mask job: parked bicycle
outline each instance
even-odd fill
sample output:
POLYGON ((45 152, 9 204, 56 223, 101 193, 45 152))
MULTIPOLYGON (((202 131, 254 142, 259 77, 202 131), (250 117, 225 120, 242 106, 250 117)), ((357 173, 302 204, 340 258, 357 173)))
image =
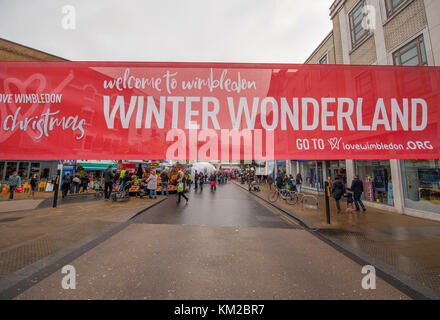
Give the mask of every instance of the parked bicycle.
POLYGON ((284 200, 289 204, 292 205, 296 204, 298 201, 298 196, 296 192, 285 189, 280 189, 276 187, 269 194, 268 200, 273 203, 277 201, 279 197, 280 198, 284 200))

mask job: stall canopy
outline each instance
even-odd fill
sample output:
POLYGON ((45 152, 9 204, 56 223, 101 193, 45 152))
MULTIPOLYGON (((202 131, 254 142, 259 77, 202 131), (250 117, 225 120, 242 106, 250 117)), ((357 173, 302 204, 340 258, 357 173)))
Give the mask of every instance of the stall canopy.
POLYGON ((117 169, 117 165, 116 164, 94 163, 83 162, 79 162, 76 164, 84 168, 84 170, 95 171, 102 171, 106 170, 109 166, 110 165, 112 165, 113 169, 117 169))

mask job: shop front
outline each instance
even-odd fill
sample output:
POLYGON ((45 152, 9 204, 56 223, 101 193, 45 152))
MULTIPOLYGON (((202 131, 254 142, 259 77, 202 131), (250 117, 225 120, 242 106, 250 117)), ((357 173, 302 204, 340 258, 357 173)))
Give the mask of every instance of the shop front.
POLYGON ((300 170, 299 171, 302 177, 303 185, 302 183, 302 188, 308 190, 319 191, 323 191, 323 161, 299 161, 299 166, 300 170))
POLYGON ((12 172, 17 171, 17 173, 21 178, 23 183, 29 180, 33 174, 37 174, 37 178, 41 181, 50 181, 56 178, 57 172, 57 161, 22 161, 0 161, 0 177, 2 184, 7 183, 8 179, 12 172))
POLYGON ((394 195, 391 174, 391 166, 389 160, 357 160, 355 163, 355 171, 358 175, 360 180, 362 180, 364 185, 364 192, 362 196, 363 200, 391 206, 394 206, 394 195))
POLYGON ((403 188, 404 204, 405 208, 417 210, 431 213, 440 214, 440 160, 401 160, 400 164, 402 173, 403 188))

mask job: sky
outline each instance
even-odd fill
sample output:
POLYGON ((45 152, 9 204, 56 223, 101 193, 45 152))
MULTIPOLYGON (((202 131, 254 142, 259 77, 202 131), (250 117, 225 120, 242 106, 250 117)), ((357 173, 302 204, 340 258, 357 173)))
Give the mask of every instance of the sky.
POLYGON ((214 1, 208 0, 75 0, 69 1, 59 0, 0 0, 0 37, 12 41, 74 61, 161 61, 184 62, 240 62, 273 63, 303 63, 331 30, 332 25, 329 15, 329 8, 334 0, 218 0, 214 1), (75 29, 64 29, 62 22, 72 22, 65 17, 72 17, 72 11, 63 13, 62 8, 67 5, 74 7, 75 21, 75 29))

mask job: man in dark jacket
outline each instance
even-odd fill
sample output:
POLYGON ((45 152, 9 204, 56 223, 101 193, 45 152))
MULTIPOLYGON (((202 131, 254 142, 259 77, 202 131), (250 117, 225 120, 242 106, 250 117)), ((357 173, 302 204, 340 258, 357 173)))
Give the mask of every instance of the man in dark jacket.
POLYGON ((166 188, 166 192, 167 196, 169 195, 168 184, 170 179, 166 170, 165 170, 161 173, 160 178, 161 176, 161 193, 163 197, 164 195, 164 191, 166 188))
POLYGON ((8 184, 10 188, 9 192, 10 192, 9 200, 12 200, 14 195, 14 190, 15 192, 16 188, 21 186, 21 180, 20 176, 17 175, 17 171, 13 171, 12 174, 13 175, 10 175, 8 180, 8 184))
POLYGON ((110 200, 110 196, 113 188, 113 179, 114 181, 113 167, 110 165, 106 170, 104 173, 104 180, 105 184, 104 189, 105 201, 109 201, 110 200))
POLYGON ((362 208, 364 212, 366 209, 363 203, 362 204, 361 196, 363 192, 364 186, 363 188, 363 183, 358 177, 358 175, 354 175, 354 178, 352 182, 350 190, 354 193, 353 194, 354 202, 356 207, 356 211, 359 212, 360 210, 359 203, 362 208))
POLYGON ((61 189, 62 189, 62 198, 63 198, 68 195, 67 194, 70 189, 71 183, 72 183, 72 179, 69 172, 66 172, 65 176, 63 177, 63 181, 61 189))
POLYGON ((337 213, 341 213, 340 200, 344 193, 344 186, 342 182, 340 181, 338 176, 336 176, 334 181, 331 187, 331 193, 333 198, 335 199, 337 208, 337 213))

